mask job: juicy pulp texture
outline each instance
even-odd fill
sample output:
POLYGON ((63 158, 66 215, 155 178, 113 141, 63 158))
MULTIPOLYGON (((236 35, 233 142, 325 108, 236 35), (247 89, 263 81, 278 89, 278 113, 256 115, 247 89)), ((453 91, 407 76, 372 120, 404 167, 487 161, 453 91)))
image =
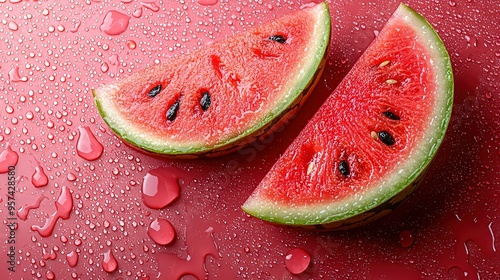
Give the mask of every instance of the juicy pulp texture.
MULTIPOLYGON (((376 207, 399 195, 406 196, 405 188, 414 187, 424 173, 442 141, 450 118, 453 98, 453 79, 449 57, 442 42, 429 24, 422 17, 402 3, 389 21, 338 87, 327 100, 273 167, 243 206, 245 211, 264 220, 291 225, 315 225, 330 224, 335 227, 344 223, 351 224, 369 217, 368 211, 382 211, 376 207), (387 140, 387 133, 393 139, 387 140)), ((394 200, 400 202, 404 197, 394 200)))
POLYGON ((143 70, 113 84, 98 88, 93 92, 96 103, 103 118, 114 131, 125 140, 145 150, 167 155, 200 154, 227 149, 265 133, 280 119, 303 102, 315 84, 324 64, 330 33, 330 17, 327 4, 323 3, 310 8, 298 11, 210 45, 193 53, 172 58, 164 63, 143 70), (200 106, 200 100, 207 91, 210 97, 210 106, 200 106), (170 119, 166 116, 168 111, 178 101, 175 119, 170 119), (148 94, 157 86, 161 86, 160 92, 153 97, 148 94))

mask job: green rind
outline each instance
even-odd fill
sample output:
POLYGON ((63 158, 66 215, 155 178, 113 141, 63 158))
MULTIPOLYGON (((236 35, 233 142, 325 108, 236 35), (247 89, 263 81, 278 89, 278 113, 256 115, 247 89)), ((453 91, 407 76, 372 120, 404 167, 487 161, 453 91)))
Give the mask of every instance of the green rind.
POLYGON ((205 156, 217 156, 228 153, 270 133, 279 126, 289 117, 295 113, 304 102, 312 91, 319 79, 323 70, 327 56, 327 51, 330 40, 330 17, 328 4, 325 2, 319 4, 316 11, 318 36, 315 37, 314 48, 311 53, 315 54, 314 59, 308 60, 309 64, 304 65, 303 72, 305 73, 301 79, 293 81, 289 88, 293 88, 286 99, 272 111, 259 123, 249 128, 244 132, 234 137, 223 140, 213 146, 199 146, 183 143, 173 143, 161 145, 153 145, 143 136, 137 136, 138 133, 129 133, 134 130, 133 124, 127 125, 121 125, 119 120, 104 107, 106 93, 109 89, 109 85, 97 89, 93 89, 92 92, 97 109, 103 119, 114 132, 121 138, 132 145, 150 153, 172 157, 180 157, 185 158, 205 156))
POLYGON ((344 229, 362 225, 386 214, 407 198, 419 184, 436 154, 438 149, 442 142, 449 123, 452 111, 454 85, 452 67, 448 53, 441 39, 425 18, 404 4, 400 5, 393 16, 402 16, 408 21, 414 23, 415 29, 429 44, 428 50, 434 53, 433 57, 439 62, 439 75, 437 83, 441 87, 437 90, 442 94, 443 103, 440 111, 435 116, 439 123, 432 127, 428 127, 426 135, 435 140, 421 148, 428 149, 420 158, 414 158, 417 162, 411 166, 411 172, 388 187, 380 183, 378 187, 387 191, 380 193, 374 192, 359 194, 355 194, 351 199, 355 202, 345 204, 345 209, 339 209, 338 204, 322 205, 295 206, 293 208, 279 205, 273 201, 267 201, 265 197, 260 197, 255 191, 242 207, 244 211, 251 215, 270 222, 287 225, 318 229, 344 229), (363 195, 363 199, 357 199, 358 195, 363 195))

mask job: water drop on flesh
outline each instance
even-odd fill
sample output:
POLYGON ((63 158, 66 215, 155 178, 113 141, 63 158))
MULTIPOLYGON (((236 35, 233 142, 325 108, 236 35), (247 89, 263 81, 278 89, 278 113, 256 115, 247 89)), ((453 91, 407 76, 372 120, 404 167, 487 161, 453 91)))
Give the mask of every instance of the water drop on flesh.
POLYGON ((111 10, 106 14, 100 27, 101 31, 102 31, 106 34, 111 35, 118 35, 124 32, 128 27, 130 17, 124 14, 114 10, 111 10))
POLYGON ((102 155, 104 148, 102 144, 96 139, 94 135, 91 131, 89 127, 78 127, 79 135, 77 143, 77 153, 80 157, 85 159, 91 161, 98 159, 102 155))
POLYGON ((308 252, 301 248, 295 248, 289 251, 288 251, 285 257, 285 265, 288 271, 293 274, 298 274, 302 273, 309 267, 311 260, 311 258, 308 252))
POLYGON ((18 154, 14 151, 8 146, 7 148, 0 153, 0 174, 5 173, 7 173, 12 167, 16 166, 17 163, 19 158, 18 154))
POLYGON ((142 199, 145 205, 153 209, 160 209, 165 207, 179 197, 180 193, 179 179, 176 174, 177 168, 158 168, 150 171, 144 177, 142 188, 142 199))
POLYGON ((174 228, 168 220, 162 218, 158 218, 151 222, 150 226, 148 228, 148 232, 147 232, 151 239, 160 245, 167 245, 171 243, 174 239, 175 237, 175 230, 174 228))

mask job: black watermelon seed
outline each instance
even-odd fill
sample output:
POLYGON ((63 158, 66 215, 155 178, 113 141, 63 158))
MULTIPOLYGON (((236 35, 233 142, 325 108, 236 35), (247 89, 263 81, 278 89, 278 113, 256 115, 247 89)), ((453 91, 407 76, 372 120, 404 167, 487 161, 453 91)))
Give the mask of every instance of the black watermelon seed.
POLYGON ((177 113, 179 109, 180 105, 180 101, 178 100, 170 106, 166 113, 167 120, 172 121, 177 117, 177 113))
POLYGON ((395 141, 392 135, 386 131, 380 131, 379 133, 378 131, 378 136, 381 141, 385 144, 389 146, 393 145, 395 142, 395 141))
POLYGON ((268 39, 279 43, 284 44, 286 42, 287 38, 285 36, 281 35, 273 35, 268 38, 268 39))
POLYGON ((208 91, 204 91, 200 100, 200 105, 203 111, 207 111, 211 104, 211 99, 210 95, 208 91))
POLYGON ((394 113, 390 111, 386 111, 382 113, 388 118, 392 120, 400 120, 400 117, 394 113))
POLYGON ((162 88, 161 84, 158 84, 158 85, 152 88, 148 94, 149 97, 154 97, 159 94, 162 88))
POLYGON ((339 164, 339 166, 338 167, 340 172, 343 176, 347 178, 349 176, 350 172, 348 164, 346 160, 342 160, 339 164))

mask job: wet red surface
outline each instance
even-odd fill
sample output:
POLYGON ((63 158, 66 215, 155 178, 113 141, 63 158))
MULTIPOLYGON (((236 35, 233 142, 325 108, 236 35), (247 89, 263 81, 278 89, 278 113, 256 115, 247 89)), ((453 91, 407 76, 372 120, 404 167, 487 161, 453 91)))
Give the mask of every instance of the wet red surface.
POLYGON ((403 279, 499 279, 500 259, 498 237, 500 231, 499 194, 500 160, 499 139, 500 117, 500 56, 499 7, 497 1, 407 1, 409 5, 424 15, 440 34, 450 54, 455 74, 455 104, 449 131, 431 170, 417 191, 396 211, 386 218, 359 229, 340 232, 320 233, 273 226, 245 215, 239 208, 280 154, 344 76, 399 4, 395 1, 333 1, 330 5, 332 17, 332 37, 329 59, 321 81, 303 109, 284 129, 237 152, 216 159, 182 160, 159 159, 138 152, 121 142, 101 120, 93 104, 91 89, 180 53, 188 52, 232 33, 300 8, 304 2, 238 1, 58 1, 0 0, 0 217, 4 224, 0 232, 0 272, 8 279, 30 278, 53 279, 176 279, 180 276, 214 279, 403 279), (142 192, 145 175, 161 167, 164 172, 177 172, 180 196, 163 208, 153 209, 145 205, 142 192), (151 223, 158 219, 167 220, 175 229, 175 238, 168 245, 159 245, 147 234, 151 223), (302 273, 294 274, 286 269, 287 255, 294 248, 304 249, 310 257, 310 263, 302 273), (42 173, 48 177, 46 185, 42 173))

